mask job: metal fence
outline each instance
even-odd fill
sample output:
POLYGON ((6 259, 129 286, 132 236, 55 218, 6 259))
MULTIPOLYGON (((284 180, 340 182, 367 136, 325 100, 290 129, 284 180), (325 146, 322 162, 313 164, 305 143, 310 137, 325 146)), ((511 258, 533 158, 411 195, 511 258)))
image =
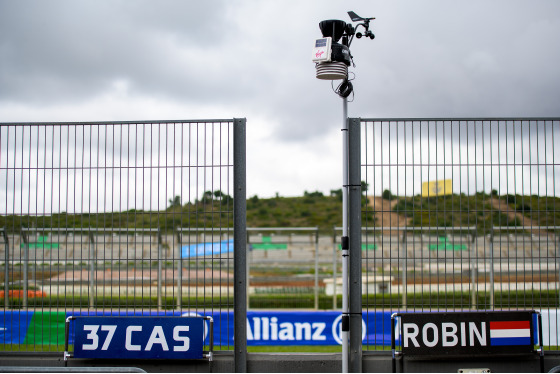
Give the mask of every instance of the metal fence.
MULTIPOLYGON (((27 335, 17 345, 4 333, 3 350, 51 350, 63 345, 60 327, 48 323, 71 312, 132 314, 175 313, 215 314, 227 318, 239 318, 239 326, 245 327, 245 235, 245 119, 227 120, 77 123, 0 123, 0 245, 2 272, 0 285, 4 325, 26 318, 32 319, 27 335)), ((234 350, 226 343, 218 349, 234 350)), ((216 318, 216 329, 220 329, 220 318, 216 318)), ((223 324, 224 328, 233 329, 233 324, 223 324)))
POLYGON ((267 228, 247 228, 248 256, 248 307, 256 309, 265 308, 271 309, 286 308, 308 308, 319 309, 319 295, 324 293, 324 287, 320 286, 325 276, 320 265, 330 260, 331 253, 319 249, 319 227, 271 227, 267 228))
MULTIPOLYGON (((366 183, 367 190, 362 190, 359 213, 362 233, 359 244, 370 248, 354 258, 361 281, 361 291, 364 311, 370 319, 379 311, 515 310, 536 309, 542 312, 544 325, 554 337, 560 321, 558 312, 560 305, 560 118, 470 119, 350 119, 350 132, 354 134, 354 144, 360 168, 355 174, 366 183)), ((365 339, 364 350, 381 350, 379 341, 365 339)))
MULTIPOLYGON (((93 123, 1 124, 0 131, 0 283, 4 325, 28 319, 28 330, 17 344, 4 333, 3 350, 49 350, 61 344, 63 333, 54 323, 69 311, 88 313, 193 313, 217 315, 215 328, 234 329, 235 345, 246 347, 246 307, 271 307, 257 302, 260 291, 272 300, 287 294, 306 296, 291 302, 295 308, 338 309, 340 302, 340 228, 334 227, 332 237, 320 237, 318 228, 245 228, 245 120, 238 120, 93 123), (275 268, 278 279, 272 279, 270 269, 275 268), (220 318, 236 321, 220 325, 220 318)), ((377 318, 375 313, 401 311, 539 309, 547 330, 556 333, 559 322, 560 292, 560 119, 350 119, 350 329, 360 331, 362 310, 366 319, 377 318)), ((365 351, 383 349, 375 331, 369 331, 363 343, 365 351)), ((350 334, 354 363, 363 349, 358 334, 350 334)), ((244 371, 244 349, 236 350, 236 371, 244 371)), ((226 342, 220 349, 233 350, 233 346, 226 342)))

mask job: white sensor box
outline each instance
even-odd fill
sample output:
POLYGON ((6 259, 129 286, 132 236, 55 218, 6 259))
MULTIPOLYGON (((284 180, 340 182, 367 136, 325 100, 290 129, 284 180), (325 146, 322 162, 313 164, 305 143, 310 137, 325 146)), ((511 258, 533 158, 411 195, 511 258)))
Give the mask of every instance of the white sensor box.
POLYGON ((325 38, 316 39, 314 49, 313 47, 312 61, 317 63, 322 62, 331 62, 331 56, 332 48, 331 50, 332 38, 330 37, 323 37, 325 38))

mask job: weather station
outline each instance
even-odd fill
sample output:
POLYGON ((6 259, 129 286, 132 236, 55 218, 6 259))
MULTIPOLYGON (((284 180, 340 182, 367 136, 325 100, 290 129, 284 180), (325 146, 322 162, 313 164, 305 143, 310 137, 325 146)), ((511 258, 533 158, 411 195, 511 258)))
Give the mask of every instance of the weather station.
MULTIPOLYGON (((376 18, 362 18, 352 11, 347 12, 352 22, 358 22, 356 26, 341 20, 334 19, 322 21, 318 24, 323 37, 316 39, 312 53, 312 60, 316 65, 316 77, 322 80, 341 81, 335 90, 332 82, 334 92, 343 99, 343 125, 342 129, 343 141, 343 177, 342 200, 343 210, 342 219, 342 307, 341 330, 340 334, 342 343, 342 372, 347 373, 349 369, 350 355, 350 334, 349 281, 349 226, 348 222, 349 200, 349 187, 348 126, 348 117, 347 110, 348 98, 353 92, 353 86, 349 77, 349 66, 356 67, 350 49, 351 44, 354 39, 369 38, 373 40, 375 36, 370 29, 370 22, 376 18)), ((353 362, 352 372, 361 372, 361 362, 353 362)))

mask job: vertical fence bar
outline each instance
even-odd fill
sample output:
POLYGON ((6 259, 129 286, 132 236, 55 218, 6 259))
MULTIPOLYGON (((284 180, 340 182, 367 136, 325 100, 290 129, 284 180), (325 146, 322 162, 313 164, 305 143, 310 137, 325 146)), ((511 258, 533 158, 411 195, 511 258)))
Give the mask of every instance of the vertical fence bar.
POLYGON ((349 372, 362 373, 362 259, 361 236, 361 203, 362 199, 361 178, 361 167, 360 120, 356 118, 350 118, 348 122, 349 168, 349 248, 350 255, 349 276, 350 331, 350 343, 349 372))
POLYGON ((407 305, 407 261, 406 230, 403 230, 402 235, 402 254, 404 265, 403 263, 402 274, 402 309, 406 311, 407 305))
POLYGON ((315 256, 315 265, 314 269, 315 273, 314 282, 314 309, 317 310, 319 309, 319 261, 318 257, 319 243, 319 229, 317 226, 315 234, 315 246, 314 250, 315 256))
POLYGON ((337 229, 335 225, 333 228, 333 253, 332 257, 333 257, 332 263, 333 267, 332 288, 333 292, 332 299, 333 305, 332 309, 335 310, 337 309, 337 262, 338 257, 337 254, 337 236, 336 231, 337 229))
POLYGON ((28 277, 29 255, 29 247, 28 238, 26 234, 22 231, 21 235, 22 235, 23 246, 24 254, 23 252, 24 257, 23 270, 23 285, 22 306, 25 309, 28 305, 28 277))
MULTIPOLYGON (((253 261, 252 255, 253 256, 252 250, 250 254, 250 255, 246 257, 246 286, 247 290, 249 290, 250 286, 250 268, 253 261)), ((250 293, 248 292, 246 294, 246 305, 249 310, 250 307, 250 293)), ((250 244, 249 231, 247 231, 247 237, 246 242, 247 248, 250 248, 250 244)))
MULTIPOLYGON (((495 295, 494 284, 494 234, 493 230, 492 230, 489 235, 489 247, 490 255, 489 264, 490 298, 490 310, 494 310, 495 305, 494 302, 495 295)), ((473 242, 474 240, 474 232, 473 234, 473 242)))
POLYGON ((90 242, 89 247, 90 268, 89 291, 89 308, 94 309, 95 289, 95 247, 94 236, 92 232, 89 232, 88 237, 90 242))
POLYGON ((31 284, 36 285, 37 281, 37 276, 36 278, 37 272, 37 259, 38 253, 39 248, 35 248, 35 251, 31 252, 33 253, 33 259, 30 258, 29 247, 28 248, 28 260, 31 266, 31 284))
POLYGON ((162 253, 162 237, 161 232, 158 228, 157 237, 158 244, 157 251, 157 261, 158 265, 157 274, 157 304, 158 310, 162 310, 162 262, 163 258, 162 253))
POLYGON ((176 306, 178 311, 181 311, 182 301, 182 259, 181 232, 177 231, 177 268, 177 304, 176 306))
POLYGON ((471 264, 470 278, 471 284, 471 308, 472 310, 476 310, 477 306, 476 299, 476 286, 477 270, 476 266, 475 257, 476 250, 474 244, 474 242, 471 242, 470 260, 471 264))
POLYGON ((236 372, 247 372, 247 328, 246 324, 247 308, 247 289, 246 282, 247 278, 246 249, 246 237, 247 233, 246 226, 246 119, 235 119, 234 120, 234 126, 233 130, 234 136, 234 327, 234 368, 236 372))
POLYGON ((4 275, 5 279, 4 280, 4 307, 5 309, 9 308, 9 266, 10 257, 9 254, 9 241, 7 233, 6 228, 1 229, 5 244, 5 254, 4 275))

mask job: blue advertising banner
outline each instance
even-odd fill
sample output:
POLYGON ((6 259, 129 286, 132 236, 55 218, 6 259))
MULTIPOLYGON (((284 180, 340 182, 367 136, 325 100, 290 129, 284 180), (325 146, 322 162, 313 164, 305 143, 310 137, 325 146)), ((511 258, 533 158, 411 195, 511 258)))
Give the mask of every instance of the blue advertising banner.
MULTIPOLYGON (((0 344, 64 344, 64 320, 68 317, 92 316, 123 317, 145 316, 156 317, 212 317, 214 321, 214 343, 226 349, 233 346, 233 312, 197 312, 152 311, 148 310, 138 311, 112 310, 114 311, 84 311, 64 312, 0 311, 0 344)), ((248 345, 340 345, 340 312, 327 311, 247 311, 247 331, 248 345)), ((391 311, 364 313, 362 317, 362 340, 364 345, 387 346, 391 345, 391 311)), ((545 345, 552 345, 551 337, 558 329, 555 327, 543 329, 545 345)), ((204 321, 204 345, 209 343, 208 321, 204 321)), ((70 325, 70 345, 74 344, 74 320, 70 325)), ((400 329, 396 329, 396 341, 400 341, 400 329)), ((537 327, 536 316, 533 316, 533 327, 537 327)), ((552 317, 546 316, 545 322, 554 319, 555 313, 552 317)), ((105 339, 106 331, 100 331, 105 339)), ((535 339, 539 335, 534 331, 535 339)))
POLYGON ((27 311, 7 311, 0 314, 0 344, 24 344, 25 339, 34 313, 27 311))
MULTIPOLYGON (((247 345, 340 345, 341 312, 333 311, 247 311, 247 345)), ((214 321, 213 338, 214 344, 228 349, 234 345, 233 336, 233 312, 185 312, 181 313, 173 311, 136 311, 115 310, 111 311, 82 311, 56 312, 62 314, 56 321, 62 321, 59 327, 48 330, 53 332, 60 331, 64 332, 63 320, 68 316, 78 317, 148 317, 200 317, 205 316, 212 317, 214 321)), ((18 312, 6 311, 0 313, 0 342, 7 344, 23 344, 29 329, 38 331, 32 344, 57 344, 63 344, 63 339, 56 336, 49 336, 42 322, 44 318, 39 317, 45 312, 18 312), (36 339, 42 337, 45 341, 41 342, 36 339)), ((391 344, 391 312, 363 313, 362 332, 363 344, 381 346, 391 344)), ((204 344, 209 344, 208 327, 208 321, 203 321, 204 344)), ((71 321, 70 326, 69 344, 74 344, 74 335, 75 321, 71 321)), ((107 331, 103 330, 98 330, 99 339, 106 339, 107 331)), ((166 341, 169 334, 164 330, 166 341)), ((134 330, 132 337, 138 336, 134 330)), ((173 345, 168 341, 168 348, 173 345)), ((98 344, 103 345, 104 341, 98 344)))
POLYGON ((224 253, 228 253, 233 252, 233 239, 218 242, 210 243, 202 243, 182 246, 181 251, 181 258, 189 258, 201 256, 210 256, 224 253))
POLYGON ((95 317, 76 317, 73 328, 74 332, 74 357, 81 358, 140 359, 203 359, 204 321, 201 317, 95 317))
MULTIPOLYGON (((247 337, 248 345, 341 345, 341 313, 332 311, 316 312, 247 312, 247 337)), ((391 345, 391 327, 390 320, 391 312, 379 312, 362 315, 362 343, 372 345, 391 345)))

